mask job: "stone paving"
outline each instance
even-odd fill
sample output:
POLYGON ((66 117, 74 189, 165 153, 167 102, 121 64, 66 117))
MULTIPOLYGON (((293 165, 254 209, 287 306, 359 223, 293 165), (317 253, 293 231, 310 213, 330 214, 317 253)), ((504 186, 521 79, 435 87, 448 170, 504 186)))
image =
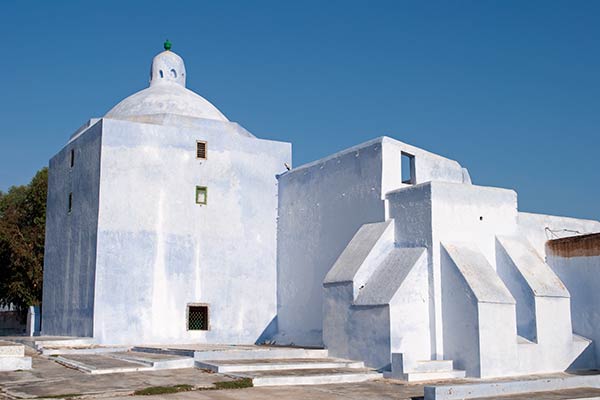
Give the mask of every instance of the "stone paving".
MULTIPOLYGON (((199 389, 212 388, 215 382, 232 381, 230 377, 193 368, 169 370, 91 375, 65 367, 53 361, 51 357, 42 357, 26 346, 26 353, 33 357, 33 369, 28 371, 0 372, 0 398, 14 399, 19 398, 70 397, 95 398, 131 399, 131 395, 134 391, 151 387, 187 384, 199 389)), ((308 400, 374 399, 422 400, 424 384, 408 384, 398 381, 380 379, 366 382, 322 385, 298 386, 260 387, 230 390, 198 390, 158 396, 139 396, 140 400, 176 399, 221 400, 252 399, 271 400, 308 400)), ((581 389, 531 394, 517 396, 495 397, 504 400, 554 400, 577 399, 600 399, 600 389, 581 389)))

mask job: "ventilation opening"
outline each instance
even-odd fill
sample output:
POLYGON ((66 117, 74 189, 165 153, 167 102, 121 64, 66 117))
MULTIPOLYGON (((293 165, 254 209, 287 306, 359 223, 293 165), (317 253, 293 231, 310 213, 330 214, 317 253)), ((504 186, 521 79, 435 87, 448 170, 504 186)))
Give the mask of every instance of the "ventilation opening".
POLYGON ((196 153, 197 159, 206 159, 207 157, 206 151, 207 149, 207 142, 203 141, 197 141, 197 155, 196 153))
POLYGON ((175 69, 171 69, 171 71, 170 71, 172 76, 175 78, 177 78, 177 73, 175 69))
POLYGON ((207 204, 207 187, 201 186, 196 186, 196 204, 205 205, 207 204))
POLYGON ((71 191, 68 196, 68 213, 71 213, 72 209, 73 201, 73 195, 71 191))
POLYGON ((70 167, 72 168, 74 167, 75 157, 75 153, 74 149, 71 149, 70 154, 70 167))
POLYGON ((415 158, 413 155, 403 152, 401 154, 401 175, 402 183, 407 184, 416 184, 415 169, 415 158))
POLYGON ((159 71, 160 78, 163 78, 164 76, 163 72, 164 71, 160 70, 159 71))
POLYGON ((205 331, 209 330, 209 324, 208 305, 192 304, 187 305, 187 330, 198 330, 205 331))

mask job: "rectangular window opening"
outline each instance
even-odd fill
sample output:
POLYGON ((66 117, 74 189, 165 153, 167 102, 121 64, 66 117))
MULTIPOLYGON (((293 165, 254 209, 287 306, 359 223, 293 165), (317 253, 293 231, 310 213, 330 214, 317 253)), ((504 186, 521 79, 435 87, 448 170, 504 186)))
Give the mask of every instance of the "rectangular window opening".
POLYGON ((205 331, 209 330, 209 322, 208 305, 202 304, 188 304, 187 309, 187 330, 198 330, 205 331))
POLYGON ((205 205, 207 204, 207 187, 201 186, 196 186, 196 204, 205 205))
POLYGON ((68 196, 68 213, 71 213, 72 209, 73 199, 73 195, 71 191, 68 196))
POLYGON ((415 156, 404 152, 401 152, 401 175, 402 183, 407 184, 416 184, 415 165, 415 156))
POLYGON ((75 153, 74 149, 71 149, 70 154, 70 167, 72 168, 74 167, 75 157, 75 153))
POLYGON ((197 141, 197 145, 196 154, 197 159, 207 159, 207 142, 203 141, 197 141))

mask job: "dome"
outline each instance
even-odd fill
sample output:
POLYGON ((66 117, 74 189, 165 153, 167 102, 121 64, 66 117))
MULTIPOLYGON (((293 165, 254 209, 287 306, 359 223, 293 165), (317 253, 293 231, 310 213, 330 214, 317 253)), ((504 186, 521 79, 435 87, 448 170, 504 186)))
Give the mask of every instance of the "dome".
POLYGON ((154 57, 151 68, 150 79, 150 86, 124 99, 110 110, 105 116, 106 118, 123 119, 130 119, 134 117, 159 114, 172 114, 189 117, 209 119, 221 121, 229 121, 213 104, 185 87, 186 81, 186 74, 185 65, 182 58, 170 50, 170 42, 167 41, 163 52, 154 57))

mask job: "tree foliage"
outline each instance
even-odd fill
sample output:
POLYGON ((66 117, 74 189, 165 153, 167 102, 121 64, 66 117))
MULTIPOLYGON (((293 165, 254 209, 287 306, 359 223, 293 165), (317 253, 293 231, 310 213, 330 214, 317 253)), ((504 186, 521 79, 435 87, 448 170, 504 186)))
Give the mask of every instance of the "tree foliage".
POLYGON ((28 185, 11 187, 7 193, 0 192, 0 305, 4 306, 12 304, 21 311, 25 311, 28 306, 41 304, 42 294, 43 265, 45 230, 48 169, 42 168, 34 177, 28 185))

